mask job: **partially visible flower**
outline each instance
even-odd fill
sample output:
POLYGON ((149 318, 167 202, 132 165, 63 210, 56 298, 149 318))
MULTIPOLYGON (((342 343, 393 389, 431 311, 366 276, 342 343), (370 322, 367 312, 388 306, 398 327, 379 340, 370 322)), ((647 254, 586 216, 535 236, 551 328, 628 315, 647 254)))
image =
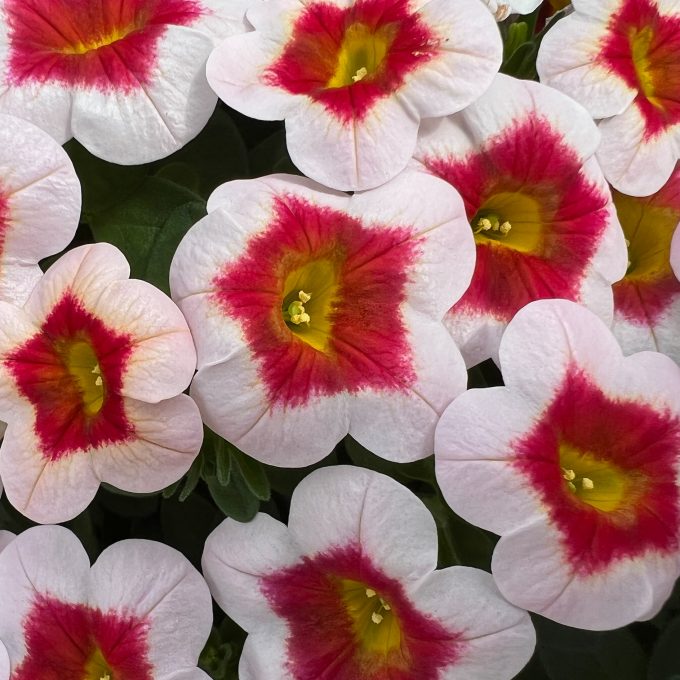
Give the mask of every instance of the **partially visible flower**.
POLYGON ((314 0, 302 3, 297 0, 284 0, 253 5, 246 14, 255 31, 231 37, 213 52, 207 64, 208 80, 220 97, 230 106, 251 117, 267 120, 286 119, 287 146, 293 161, 306 175, 328 186, 345 190, 369 189, 388 181, 404 168, 413 152, 420 118, 450 114, 467 106, 488 87, 502 60, 502 41, 493 19, 478 0, 314 0))
POLYGON ((216 100, 204 75, 205 63, 215 41, 245 29, 244 18, 247 0, 101 0, 93 3, 80 0, 1 0, 0 5, 0 111, 28 119, 49 132, 60 144, 74 136, 95 155, 115 163, 134 164, 155 160, 173 152, 197 135, 213 112, 216 100))
POLYGON ((512 14, 528 14, 532 12, 541 4, 542 0, 511 0, 509 3, 504 0, 483 0, 493 14, 497 22, 503 21, 512 14))
POLYGON ((189 385, 195 366, 195 349, 185 320, 171 300, 145 281, 129 280, 129 265, 119 250, 105 243, 71 249, 46 272, 22 309, 0 302, 0 417, 9 424, 0 450, 0 473, 9 501, 31 519, 41 522, 65 521, 85 509, 102 480, 128 491, 148 492, 162 489, 185 473, 200 449, 203 428, 195 403, 181 392, 189 385))
POLYGON ((680 155, 680 103, 676 92, 680 83, 680 11, 674 0, 574 0, 574 13, 555 23, 540 45, 537 66, 541 81, 566 93, 585 106, 595 119, 604 119, 599 126, 603 138, 597 154, 608 181, 621 192, 634 196, 645 196, 658 191, 668 180, 680 155))
POLYGON ((680 368, 666 355, 645 351, 625 358, 611 333, 599 318, 580 305, 563 300, 542 300, 524 307, 509 324, 501 342, 500 359, 505 387, 471 390, 458 397, 443 415, 436 433, 436 474, 444 496, 456 513, 474 524, 501 535, 492 558, 492 570, 499 589, 511 603, 570 626, 595 630, 610 629, 653 617, 670 594, 680 571, 680 368))
POLYGON ((456 680, 511 679, 530 658, 536 640, 528 614, 502 600, 489 574, 472 568, 458 566, 437 570, 437 530, 431 514, 416 496, 391 478, 366 469, 338 465, 313 472, 293 491, 288 527, 262 513, 246 525, 227 518, 208 538, 201 565, 214 597, 227 614, 249 633, 240 662, 239 677, 243 680, 314 680, 327 677, 336 680, 456 680))
POLYGON ((612 329, 626 354, 647 349, 663 352, 680 364, 680 283, 674 275, 670 262, 672 237, 680 221, 680 166, 678 166, 668 182, 654 195, 644 198, 637 198, 614 192, 614 201, 628 244, 628 267, 625 277, 614 285, 614 319, 612 329))
MULTIPOLYGON (((476 267, 470 287, 444 319, 469 366, 491 357, 496 359, 502 331, 516 312, 531 301, 543 298, 564 298, 581 302, 609 322, 612 316, 612 282, 622 277, 626 268, 626 247, 608 186, 593 155, 600 137, 585 110, 560 93, 539 84, 498 75, 490 89, 478 101, 457 115, 423 123, 414 157, 432 173, 448 181, 461 193, 477 246, 476 267)), ((451 253, 452 267, 457 257, 451 253)))
POLYGON ((441 322, 442 316, 468 285, 474 262, 473 241, 458 194, 443 182, 424 173, 407 172, 375 190, 349 196, 328 190, 304 178, 283 175, 228 183, 218 187, 208 202, 208 215, 191 228, 178 248, 170 270, 171 290, 192 329, 198 352, 198 371, 191 390, 207 425, 256 459, 280 466, 304 466, 324 458, 348 432, 377 455, 401 462, 422 458, 432 453, 434 427, 443 408, 466 387, 467 378, 460 354, 441 322))
POLYGON ((67 246, 75 234, 80 216, 80 184, 68 155, 49 135, 26 121, 10 116, 0 114, 0 300, 19 305, 23 304, 41 275, 39 260, 59 252, 67 246))
POLYGON ((183 555, 169 546, 152 541, 131 539, 114 544, 103 551, 91 568, 86 552, 74 534, 61 526, 42 526, 30 529, 19 535, 0 555, 0 601, 4 604, 0 622, 0 637, 7 648, 12 669, 11 680, 59 679, 112 680, 209 680, 207 675, 197 668, 199 654, 209 635, 212 622, 212 604, 208 588, 202 577, 183 555))

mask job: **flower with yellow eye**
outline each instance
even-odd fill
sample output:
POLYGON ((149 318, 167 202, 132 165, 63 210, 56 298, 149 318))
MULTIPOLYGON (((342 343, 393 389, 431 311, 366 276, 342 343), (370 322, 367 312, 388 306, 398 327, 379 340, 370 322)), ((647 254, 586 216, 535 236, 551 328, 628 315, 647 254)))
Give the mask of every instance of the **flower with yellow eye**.
POLYGON ((611 284, 623 275, 627 264, 625 243, 608 187, 593 156, 599 140, 597 129, 584 109, 559 92, 539 84, 499 75, 482 98, 461 113, 422 124, 415 155, 417 164, 451 183, 461 194, 477 247, 476 267, 470 287, 445 317, 445 322, 470 366, 497 355, 501 333, 517 311, 535 299, 562 298, 580 302, 610 322, 613 308, 611 284))
POLYGON ((228 105, 250 117, 267 120, 285 119, 288 149, 293 162, 306 175, 330 187, 345 190, 364 190, 383 184, 403 169, 412 155, 420 118, 445 115, 462 109, 483 93, 501 64, 502 42, 492 16, 478 0, 317 0, 302 3, 297 0, 284 0, 274 3, 258 3, 250 7, 246 17, 256 30, 227 38, 209 57, 206 74, 212 87, 228 105))
POLYGON ((625 276, 613 285, 614 299, 614 318, 612 328, 625 353, 647 350, 660 351, 680 363, 680 283, 674 274, 671 263, 671 243, 680 221, 680 165, 665 185, 656 193, 647 197, 633 197, 614 191, 613 196, 617 211, 626 239, 628 250, 628 266, 625 276))
POLYGON ((632 196, 646 196, 659 190, 668 180, 680 155, 680 103, 676 94, 680 77, 680 10, 674 0, 574 0, 572 13, 554 24, 544 37, 539 50, 537 68, 541 82, 560 90, 582 104, 595 119, 601 119, 599 126, 602 137, 597 156, 607 179, 617 190, 632 196))
POLYGON ((224 183, 210 197, 207 216, 190 230, 175 253, 170 274, 172 294, 188 320, 197 345, 198 371, 191 390, 207 425, 256 459, 281 466, 303 466, 324 458, 348 432, 375 453, 397 461, 417 460, 432 453, 434 427, 442 409, 466 387, 466 377, 461 355, 440 321, 444 313, 466 288, 474 262, 474 242, 458 194, 445 183, 422 172, 406 172, 380 188, 351 196, 329 191, 311 181, 290 175, 224 183), (444 255, 456 257, 456 268, 444 255))
POLYGON ((523 667, 533 652, 536 637, 527 613, 508 604, 498 592, 489 573, 460 565, 437 571, 437 530, 431 514, 413 493, 387 476, 359 467, 335 466, 314 471, 293 491, 288 526, 262 513, 247 525, 227 519, 208 538, 201 563, 215 601, 249 634, 240 660, 239 677, 243 680, 309 680, 326 677, 341 680, 439 680, 459 678, 511 679, 523 667))
POLYGON ((183 476, 199 451, 203 434, 200 416, 192 399, 180 393, 188 386, 195 368, 195 348, 183 316, 169 298, 146 282, 128 279, 130 267, 121 252, 106 243, 72 248, 51 267, 36 286, 23 309, 0 302, 3 323, 0 335, 0 417, 9 424, 0 451, 0 472, 9 501, 31 519, 45 523, 69 520, 83 510, 94 496, 101 480, 128 491, 145 492, 159 490, 183 476))
POLYGON ((61 143, 74 136, 95 155, 118 164, 137 164, 157 160, 180 148, 199 133, 214 110, 216 99, 204 76, 205 63, 215 41, 247 29, 244 16, 248 0, 100 0, 91 3, 80 0, 0 0, 0 111, 32 121, 61 143))
POLYGON ((505 386, 465 392, 444 413, 437 429, 435 447, 437 480, 449 505, 466 520, 501 535, 492 558, 492 572, 502 593, 510 602, 569 626, 595 630, 611 629, 653 617, 669 596, 680 570, 680 368, 663 353, 645 352, 624 357, 613 335, 597 316, 580 305, 564 300, 541 300, 524 307, 509 324, 500 345, 500 363, 505 386), (493 414, 493 418, 479 419, 479 413, 493 414))
MULTIPOLYGON (((0 640, 4 640, 12 668, 11 680, 33 680, 37 678, 54 678, 91 680, 209 680, 197 667, 198 656, 208 637, 212 621, 212 605, 209 591, 203 578, 182 554, 170 547, 154 541, 133 539, 115 543, 104 550, 92 566, 83 547, 74 534, 60 526, 40 526, 29 529, 16 537, 0 554, 0 596, 5 607, 0 622, 0 640)), ((2 655, 0 651, 0 679, 2 675, 2 655)))

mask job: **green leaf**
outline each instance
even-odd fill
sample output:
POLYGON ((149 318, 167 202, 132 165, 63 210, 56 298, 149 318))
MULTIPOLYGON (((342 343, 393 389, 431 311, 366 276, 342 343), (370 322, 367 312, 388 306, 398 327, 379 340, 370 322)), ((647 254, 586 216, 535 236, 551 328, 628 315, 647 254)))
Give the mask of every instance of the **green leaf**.
POLYGON ((113 244, 123 252, 129 261, 133 278, 149 279, 167 292, 167 275, 170 261, 179 241, 196 220, 205 214, 202 200, 197 195, 185 188, 158 177, 148 177, 135 192, 106 211, 97 213, 90 219, 90 227, 95 239, 113 244))
POLYGON ((680 615, 671 621, 659 638, 657 643, 652 653, 649 665, 649 669, 648 680, 680 680, 680 653, 679 649, 680 639, 680 615))
POLYGON ((149 167, 145 165, 133 166, 123 166, 107 162, 94 156, 75 140, 71 140, 63 146, 70 157, 80 181, 82 190, 82 208, 86 218, 91 215, 108 210, 134 192, 143 183, 149 172, 149 167))
POLYGON ((647 661, 645 654, 630 630, 626 628, 602 632, 582 630, 561 625, 540 617, 535 617, 534 621, 538 634, 538 648, 540 657, 551 680, 640 680, 645 677, 647 661))
POLYGON ((230 180, 248 177, 248 155, 245 145, 238 129, 227 112, 222 107, 218 107, 205 127, 197 137, 172 155, 155 164, 158 176, 167 178, 190 189, 206 199, 218 185, 230 180))
POLYGON ((224 439, 216 437, 216 446, 215 450, 216 462, 216 475, 219 482, 223 487, 229 484, 231 476, 232 464, 232 457, 230 447, 224 439))
POLYGON ((172 497, 177 491, 182 483, 182 479, 181 479, 163 489, 162 494, 161 494, 164 499, 168 499, 172 497))
POLYGON ((518 48, 522 44, 530 40, 529 25, 523 21, 517 21, 517 22, 510 24, 507 30, 507 35, 504 41, 504 60, 507 60, 518 48))
POLYGON ((169 278, 170 265, 180 242, 189 229, 206 214, 205 202, 194 201, 181 205, 172 211, 156 238, 150 251, 143 278, 170 295, 169 278))
POLYGON ((186 480, 178 498, 179 502, 183 502, 192 494, 201 478, 203 467, 203 459, 201 454, 199 454, 192 464, 192 465, 187 474, 186 480))
POLYGON ((216 476, 204 477, 209 489, 212 499, 225 516, 230 517, 241 522, 248 522, 258 513, 260 501, 252 493, 246 484, 239 470, 235 467, 232 471, 229 485, 221 486, 216 476))
POLYGON ((245 454, 231 444, 231 450, 232 460, 235 462, 247 487, 254 496, 260 500, 265 501, 269 500, 271 496, 271 488, 265 471, 261 463, 245 454))

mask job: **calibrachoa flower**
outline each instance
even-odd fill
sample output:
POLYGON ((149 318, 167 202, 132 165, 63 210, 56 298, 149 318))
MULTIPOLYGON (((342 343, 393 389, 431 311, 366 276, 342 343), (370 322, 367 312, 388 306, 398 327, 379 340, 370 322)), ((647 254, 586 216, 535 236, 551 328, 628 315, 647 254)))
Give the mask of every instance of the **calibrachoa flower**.
POLYGON ((0 115, 0 300, 22 305, 42 274, 37 261, 63 250, 73 238, 79 221, 81 200, 79 182, 72 164, 67 154, 49 135, 26 121, 8 115, 0 115))
POLYGON ((171 300, 145 281, 129 280, 129 265, 119 250, 105 243, 71 249, 47 271, 22 309, 0 302, 0 417, 9 423, 0 452, 0 473, 9 500, 25 515, 38 522, 65 521, 86 508, 102 480, 128 491, 148 492, 162 489, 185 473, 199 450, 203 429, 197 407, 188 396, 180 394, 189 384, 195 367, 195 349, 185 320, 171 300))
POLYGON ((327 677, 339 680, 503 680, 512 678, 530 658, 536 638, 528 614, 504 602, 488 573, 460 566, 437 570, 437 530, 431 514, 414 494, 387 476, 360 467, 338 466, 314 471, 293 491, 288 527, 263 513, 246 525, 227 518, 208 538, 203 557, 203 570, 216 602, 249 633, 240 662, 239 677, 243 680, 314 680, 327 677))
POLYGON ((680 283, 673 273, 670 262, 671 239, 680 221, 680 166, 678 166, 669 180, 660 191, 650 197, 638 198, 614 192, 614 200, 628 244, 629 265, 625 277, 613 285, 615 310, 612 330, 626 353, 649 349, 663 352, 680 364, 680 283))
POLYGON ((436 434, 436 473, 442 492, 454 511, 470 522, 501 535, 492 557, 492 572, 501 591, 510 602, 570 626, 597 630, 614 628, 654 616, 667 598, 680 571, 680 367, 661 353, 643 352, 625 358, 610 331, 595 315, 581 306, 563 299, 534 302, 519 312, 505 332, 500 349, 501 368, 506 386, 467 391, 444 412, 436 434))
POLYGON ((208 59, 207 72, 209 83, 228 105, 249 116, 267 120, 285 119, 288 149, 293 162, 308 176, 336 189, 367 189, 386 182, 404 168, 413 152, 420 117, 447 115, 466 107, 488 87, 502 60, 502 42, 492 16, 478 0, 314 0, 302 3, 297 0, 278 0, 250 7, 246 18, 257 30, 228 38, 208 59))
MULTIPOLYGON (((500 337, 505 326, 520 308, 538 298, 565 298, 581 302, 609 321, 612 315, 611 283, 624 275, 626 267, 625 243, 608 187, 593 156, 600 136, 585 110, 565 96, 540 84, 498 76, 489 90, 476 103, 455 116, 423 123, 415 156, 431 172, 449 181, 462 195, 477 247, 476 269, 469 289, 444 320, 470 366, 490 357, 496 359, 500 337)), ((452 253, 452 267, 457 257, 452 253)))
POLYGON ((668 179, 680 155, 680 104, 676 95, 680 77, 680 11, 675 0, 574 0, 574 13, 555 24, 546 35, 539 50, 537 68, 542 82, 561 90, 583 104, 595 119, 605 119, 599 125, 603 140, 598 150, 598 157, 608 180, 619 190, 629 195, 644 196, 658 191, 668 179))
POLYGON ((459 196, 445 183, 424 173, 407 172, 378 189, 350 196, 326 190, 305 178, 284 175, 224 184, 210 196, 207 216, 191 229, 177 250, 169 273, 173 295, 192 328, 198 351, 198 371, 191 389, 207 425, 258 460, 282 466, 303 466, 324 458, 348 432, 375 453, 395 461, 417 460, 432 453, 434 427, 442 409, 467 386, 463 359, 440 321, 444 313, 468 286, 474 261, 474 245, 459 196))
POLYGON ((30 529, 19 535, 0 555, 0 599, 4 605, 0 620, 0 637, 7 648, 12 669, 11 680, 61 679, 110 680, 208 680, 208 676, 196 667, 200 652, 208 637, 212 622, 212 603, 208 588, 202 577, 183 555, 168 546, 149 540, 128 540, 117 543, 104 550, 93 566, 78 539, 67 529, 57 526, 43 526, 30 529))
POLYGON ((96 155, 113 162, 125 164, 143 163, 168 155, 193 138, 204 126, 214 109, 216 98, 205 79, 204 67, 214 41, 245 29, 244 18, 247 0, 102 0, 98 2, 83 0, 1 0, 0 5, 0 110, 32 121, 50 133, 61 144, 73 136, 96 155))

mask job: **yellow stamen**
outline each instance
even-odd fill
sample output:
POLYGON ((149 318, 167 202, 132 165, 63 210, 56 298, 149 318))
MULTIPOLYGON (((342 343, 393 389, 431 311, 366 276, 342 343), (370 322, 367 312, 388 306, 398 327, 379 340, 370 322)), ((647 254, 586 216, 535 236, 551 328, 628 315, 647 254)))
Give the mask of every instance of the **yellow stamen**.
POLYGON ((645 478, 639 473, 621 468, 606 457, 596 455, 565 443, 561 443, 559 449, 560 465, 565 484, 576 501, 589 505, 599 511, 607 513, 616 513, 634 501, 645 488, 645 478))
POLYGON ((480 218, 477 223, 477 229, 473 232, 478 233, 485 231, 492 230, 492 224, 490 220, 486 218, 480 218))
POLYGON ((511 228, 511 224, 509 221, 505 221, 499 226, 499 230, 501 234, 506 235, 510 232, 511 228))
POLYGON ((376 591, 372 589, 368 588, 366 588, 365 593, 367 598, 372 598, 376 596, 376 591))
POLYGON ((303 304, 311 299, 311 295, 304 292, 300 290, 299 294, 300 300, 295 300, 288 306, 288 314, 292 323, 298 325, 305 323, 309 325, 311 319, 310 315, 306 312, 303 304))
POLYGON ((360 67, 352 77, 353 82, 358 82, 364 78, 368 75, 368 70, 364 67, 360 67))

